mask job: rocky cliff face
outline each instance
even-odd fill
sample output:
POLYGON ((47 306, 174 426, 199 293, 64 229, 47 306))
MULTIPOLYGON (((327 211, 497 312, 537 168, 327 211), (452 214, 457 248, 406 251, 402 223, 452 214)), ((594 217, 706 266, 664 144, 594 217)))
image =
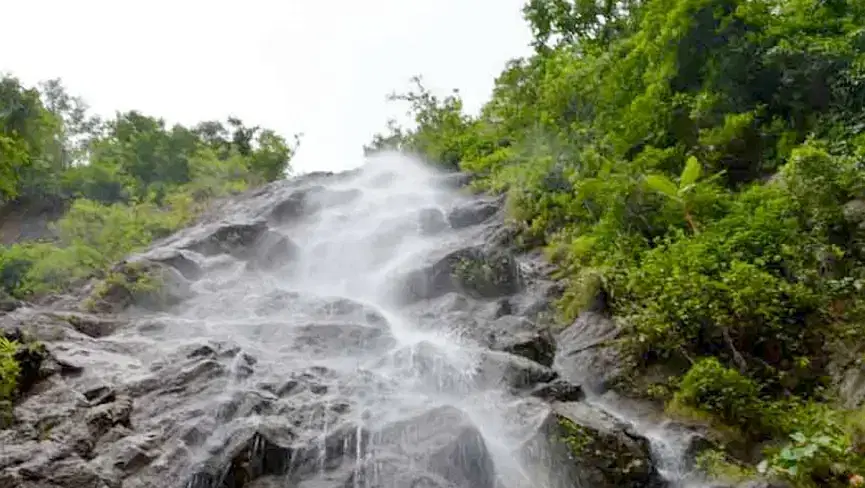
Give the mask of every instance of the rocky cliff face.
POLYGON ((316 174, 274 184, 218 206, 198 224, 117 265, 114 277, 42 306, 12 306, 0 316, 0 331, 39 340, 47 349, 28 367, 33 380, 14 409, 14 422, 0 433, 0 487, 42 488, 401 487, 665 487, 648 440, 624 422, 584 401, 581 380, 601 384, 617 372, 605 342, 617 333, 609 323, 588 316, 557 339, 549 327, 550 300, 560 291, 540 257, 516 253, 503 218, 501 200, 459 193, 462 176, 435 174, 407 160, 380 160, 363 169, 339 175, 316 174))

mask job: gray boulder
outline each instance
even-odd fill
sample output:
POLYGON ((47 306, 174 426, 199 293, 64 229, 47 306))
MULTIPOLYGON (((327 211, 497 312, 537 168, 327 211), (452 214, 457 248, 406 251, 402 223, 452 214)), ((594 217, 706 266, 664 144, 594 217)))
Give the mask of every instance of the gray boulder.
POLYGON ((275 231, 267 231, 253 244, 247 265, 247 269, 262 270, 275 270, 295 261, 300 252, 299 247, 287 237, 275 231))
POLYGON ((422 235, 434 235, 439 233, 448 228, 448 224, 445 219, 444 215, 441 210, 434 208, 428 208, 420 211, 418 215, 418 223, 420 231, 422 235))
POLYGON ((449 213, 447 217, 448 222, 452 228, 459 229, 480 224, 495 215, 501 207, 500 202, 487 200, 476 200, 454 208, 449 213))
POLYGON ((555 343, 551 332, 547 329, 539 326, 528 319, 509 315, 505 315, 492 322, 489 329, 490 349, 503 351, 527 358, 540 364, 549 367, 553 366, 555 354, 555 343))
POLYGON ((451 252, 431 264, 412 271, 397 281, 396 290, 403 302, 410 303, 420 300, 432 299, 454 291, 458 291, 477 298, 495 298, 509 295, 518 292, 521 288, 522 282, 518 264, 511 254, 481 249, 480 247, 468 247, 451 252))
POLYGON ((611 487, 658 488, 666 487, 666 483, 656 469, 651 456, 649 441, 609 415, 587 404, 578 402, 554 403, 554 409, 549 422, 555 421, 559 429, 559 435, 569 447, 587 485, 599 488, 611 487))
POLYGON ((561 379, 556 379, 548 383, 539 385, 532 389, 530 393, 532 396, 549 401, 572 402, 581 401, 585 398, 585 394, 582 388, 578 385, 573 384, 561 379))
POLYGON ((558 377, 557 373, 550 368, 520 356, 494 351, 489 351, 482 354, 480 369, 482 381, 489 386, 501 382, 508 387, 519 390, 530 389, 539 384, 552 382, 558 377))
POLYGON ((613 320, 600 313, 591 311, 582 313, 573 324, 559 334, 557 338, 557 348, 554 367, 564 379, 598 391, 604 391, 617 382, 622 373, 620 355, 613 341, 619 337, 620 332, 613 320))
POLYGON ((451 407, 441 407, 374 430, 360 429, 349 423, 335 427, 323 442, 319 439, 298 437, 288 425, 275 430, 276 425, 267 423, 257 428, 238 431, 220 447, 218 452, 187 481, 186 488, 216 488, 224 486, 225 480, 233 487, 313 486, 330 487, 361 486, 375 488, 390 488, 406 486, 452 488, 492 488, 496 486, 493 462, 480 433, 463 412, 451 407))
POLYGON ((262 221, 257 221, 250 223, 220 223, 203 230, 198 236, 189 239, 181 248, 196 252, 205 256, 211 256, 220 254, 241 255, 248 254, 254 245, 268 230, 267 222, 262 221))
POLYGON ((311 217, 324 208, 328 207, 348 204, 360 197, 361 191, 357 189, 336 190, 327 188, 321 185, 316 185, 299 189, 292 192, 286 197, 276 203, 267 214, 267 220, 277 225, 285 225, 307 217, 311 217))
POLYGON ((185 279, 190 280, 196 280, 200 278, 203 273, 203 271, 196 261, 191 257, 187 251, 170 248, 156 248, 136 258, 139 260, 159 263, 167 265, 172 267, 182 274, 185 279))
POLYGON ((357 486, 350 483, 358 482, 360 486, 384 487, 407 486, 417 486, 465 488, 494 488, 496 484, 495 467, 482 435, 464 412, 452 407, 440 407, 404 421, 398 422, 373 433, 370 438, 369 449, 373 457, 353 475, 347 486, 357 486))

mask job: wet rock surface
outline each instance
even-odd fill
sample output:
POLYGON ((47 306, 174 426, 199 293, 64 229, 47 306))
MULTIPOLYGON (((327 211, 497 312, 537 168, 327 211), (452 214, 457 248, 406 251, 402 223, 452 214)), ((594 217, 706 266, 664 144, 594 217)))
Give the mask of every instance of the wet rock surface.
POLYGON ((0 291, 0 313, 11 312, 23 305, 21 301, 7 295, 4 291, 0 291))
POLYGON ((548 383, 538 385, 531 390, 531 395, 549 401, 576 402, 585 399, 585 394, 581 386, 570 383, 560 379, 556 379, 548 383))
POLYGON ((419 300, 433 299, 451 292, 459 292, 477 298, 495 298, 517 293, 522 285, 519 268, 514 256, 505 250, 491 250, 478 247, 468 247, 453 251, 427 265, 409 272, 396 282, 404 301, 409 303, 419 300))
POLYGON ((492 458, 481 433, 463 411, 450 407, 442 407, 392 425, 371 434, 372 459, 362 463, 362 467, 353 474, 348 485, 359 482, 359 486, 389 486, 394 483, 404 486, 413 486, 418 483, 434 486, 493 488, 496 482, 495 469, 492 458), (399 466, 414 465, 414 472, 402 473, 395 480, 386 475, 390 465, 398 468, 392 471, 400 472, 399 466), (388 455, 376 459, 377 452, 384 452, 388 455))
POLYGON ((573 324, 558 335, 558 348, 555 359, 557 371, 566 379, 603 392, 618 380, 622 373, 619 354, 613 342, 619 336, 619 330, 613 320, 597 312, 590 311, 582 313, 573 324))
POLYGON ((101 289, 99 306, 86 310, 79 306, 98 286, 83 287, 77 300, 59 300, 50 307, 12 307, 0 316, 0 332, 26 334, 46 347, 37 359, 25 358, 28 392, 15 402, 13 424, 0 432, 0 486, 51 488, 382 487, 513 488, 597 486, 661 487, 646 439, 586 402, 579 370, 604 377, 608 354, 593 358, 614 333, 607 322, 586 316, 556 338, 543 318, 558 288, 539 256, 517 254, 501 217, 501 199, 459 197, 440 189, 463 185, 460 175, 438 176, 396 166, 386 171, 362 170, 339 175, 315 174, 267 186, 218 205, 195 225, 130 258, 115 270, 127 279, 101 289), (592 435, 587 452, 577 459, 561 426, 562 417, 592 435), (157 289, 135 289, 141 268, 164 277, 157 289))
POLYGON ((562 435, 574 454, 582 474, 591 487, 662 487, 667 485, 655 467, 651 454, 649 441, 626 424, 620 422, 601 411, 583 403, 568 402, 556 404, 552 416, 559 425, 562 435))
POLYGON ((436 208, 429 208, 423 209, 418 213, 418 223, 421 233, 425 235, 434 235, 439 233, 448 228, 448 224, 442 211, 436 208))
POLYGON ((526 318, 509 315, 504 315, 491 324, 489 348, 499 350, 521 356, 548 367, 553 366, 556 349, 555 341, 552 332, 548 329, 538 325, 526 318))
POLYGON ((167 265, 176 269, 186 280, 196 280, 202 276, 203 271, 190 252, 182 250, 166 248, 157 248, 140 257, 140 261, 150 261, 167 265))
POLYGON ((480 224, 500 212, 502 202, 498 200, 477 200, 457 207, 450 211, 447 217, 448 222, 452 228, 457 229, 468 227, 480 224))

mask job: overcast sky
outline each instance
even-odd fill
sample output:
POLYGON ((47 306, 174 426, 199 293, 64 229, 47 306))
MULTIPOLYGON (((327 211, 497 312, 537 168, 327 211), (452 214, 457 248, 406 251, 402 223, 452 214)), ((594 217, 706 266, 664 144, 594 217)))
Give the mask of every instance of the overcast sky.
POLYGON ((97 113, 111 114, 116 110, 136 109, 175 122, 190 123, 235 114, 250 124, 268 126, 284 134, 306 133, 294 167, 299 171, 348 169, 362 163, 362 145, 393 116, 404 113, 402 107, 384 101, 388 92, 407 88, 410 76, 421 74, 430 88, 443 92, 459 87, 470 110, 476 110, 488 98, 494 79, 509 59, 528 54, 529 33, 520 11, 524 0, 247 0, 243 2, 192 0, 109 1, 85 0, 0 0, 4 20, 0 35, 0 72, 12 73, 27 83, 60 76, 71 93, 83 96, 97 113))

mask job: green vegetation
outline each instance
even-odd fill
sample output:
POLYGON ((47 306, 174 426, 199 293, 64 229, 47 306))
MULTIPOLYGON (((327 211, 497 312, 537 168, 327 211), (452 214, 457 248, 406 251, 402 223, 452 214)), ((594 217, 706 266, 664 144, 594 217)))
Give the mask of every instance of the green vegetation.
MULTIPOLYGON (((534 35, 534 55, 510 62, 498 78, 491 98, 478 115, 465 114, 458 91, 438 98, 415 79, 416 89, 392 99, 408 103, 415 123, 410 129, 392 126, 366 149, 396 148, 413 151, 443 165, 473 173, 475 189, 508 194, 509 211, 523 247, 543 247, 570 284, 558 307, 562 324, 568 324, 600 294, 626 328, 619 345, 630 369, 619 389, 665 401, 671 414, 705 419, 741 449, 726 445, 703 460, 720 471, 745 473, 756 470, 787 478, 797 486, 845 486, 865 472, 865 410, 841 408, 831 366, 852 364, 865 349, 865 27, 865 2, 854 0, 529 0, 523 11, 534 35), (668 371, 667 380, 647 385, 641 371, 668 371), (764 448, 761 464, 740 454, 755 446, 764 448)), ((107 278, 102 294, 117 284, 132 292, 150 282, 113 276, 108 270, 120 257, 192 221, 208 200, 282 177, 295 148, 271 131, 246 127, 238 120, 169 127, 161 120, 130 111, 107 121, 93 117, 55 81, 33 90, 6 76, 0 80, 0 201, 6 210, 48 205, 65 211, 54 240, 16 244, 0 250, 0 294, 25 297, 59 291, 92 276, 107 278)), ((485 269, 463 265, 462 278, 484 281, 485 269)), ((8 346, 0 356, 0 372, 10 368, 8 346)))
POLYGON ((168 127, 164 121, 135 112, 120 113, 108 121, 89 115, 83 101, 68 95, 58 80, 45 82, 37 89, 22 86, 18 80, 8 76, 0 78, 0 215, 37 208, 51 210, 63 216, 55 224, 55 238, 0 247, 0 293, 25 298, 64 290, 90 277, 108 277, 110 267, 124 256, 191 222, 211 199, 229 195, 285 176, 297 145, 297 137, 292 145, 271 130, 246 126, 237 118, 228 118, 226 123, 207 121, 190 128, 179 125, 168 127))
POLYGON ((0 335, 0 429, 9 424, 12 418, 12 402, 18 389, 18 377, 20 373, 20 365, 15 356, 18 348, 18 344, 0 335))
POLYGON ((476 189, 507 193, 512 218, 526 247, 544 247, 570 285, 558 308, 565 325, 602 291, 610 310, 627 325, 621 344, 635 380, 648 368, 666 367, 670 380, 649 387, 637 380, 620 386, 634 394, 659 396, 675 410, 692 410, 729 429, 739 431, 749 446, 766 446, 762 468, 801 486, 847 486, 849 476, 863 475, 863 439, 849 433, 856 413, 840 409, 829 365, 849 363, 862 350, 865 269, 865 2, 847 0, 649 0, 599 3, 587 0, 530 0, 523 11, 534 33, 534 55, 510 62, 498 78, 492 97, 477 115, 464 114, 458 92, 440 99, 417 81, 412 93, 392 97, 409 103, 416 125, 376 136, 368 150, 395 148, 417 152, 432 161, 474 173, 476 189))
POLYGON ((708 449, 703 451, 697 456, 696 463, 699 469, 712 474, 726 480, 737 483, 748 481, 756 476, 756 470, 743 466, 730 458, 727 454, 721 451, 713 449, 708 449))
POLYGON ((560 440, 566 443, 571 451, 578 455, 582 454, 586 448, 590 446, 594 440, 589 430, 564 417, 558 417, 558 422, 562 432, 562 437, 560 440))
POLYGON ((18 346, 17 342, 9 341, 6 337, 0 336, 0 402, 4 402, 10 400, 17 390, 17 379, 21 368, 15 358, 18 346))
POLYGON ((108 272, 104 279, 100 281, 85 302, 85 309, 96 312, 101 311, 108 312, 113 311, 117 308, 123 308, 137 302, 142 301, 154 304, 164 304, 166 300, 162 277, 161 268, 155 267, 149 268, 139 263, 125 263, 108 272))
POLYGON ((502 291, 513 290, 516 286, 517 275, 515 271, 516 264, 506 256, 477 254, 460 257, 453 266, 453 275, 459 285, 469 293, 481 297, 492 297, 499 296, 502 291))
POLYGON ((43 364, 50 355, 44 345, 18 330, 10 332, 0 332, 0 429, 7 427, 14 420, 12 407, 14 401, 30 391, 37 381, 45 378, 47 371, 43 368, 43 364))

